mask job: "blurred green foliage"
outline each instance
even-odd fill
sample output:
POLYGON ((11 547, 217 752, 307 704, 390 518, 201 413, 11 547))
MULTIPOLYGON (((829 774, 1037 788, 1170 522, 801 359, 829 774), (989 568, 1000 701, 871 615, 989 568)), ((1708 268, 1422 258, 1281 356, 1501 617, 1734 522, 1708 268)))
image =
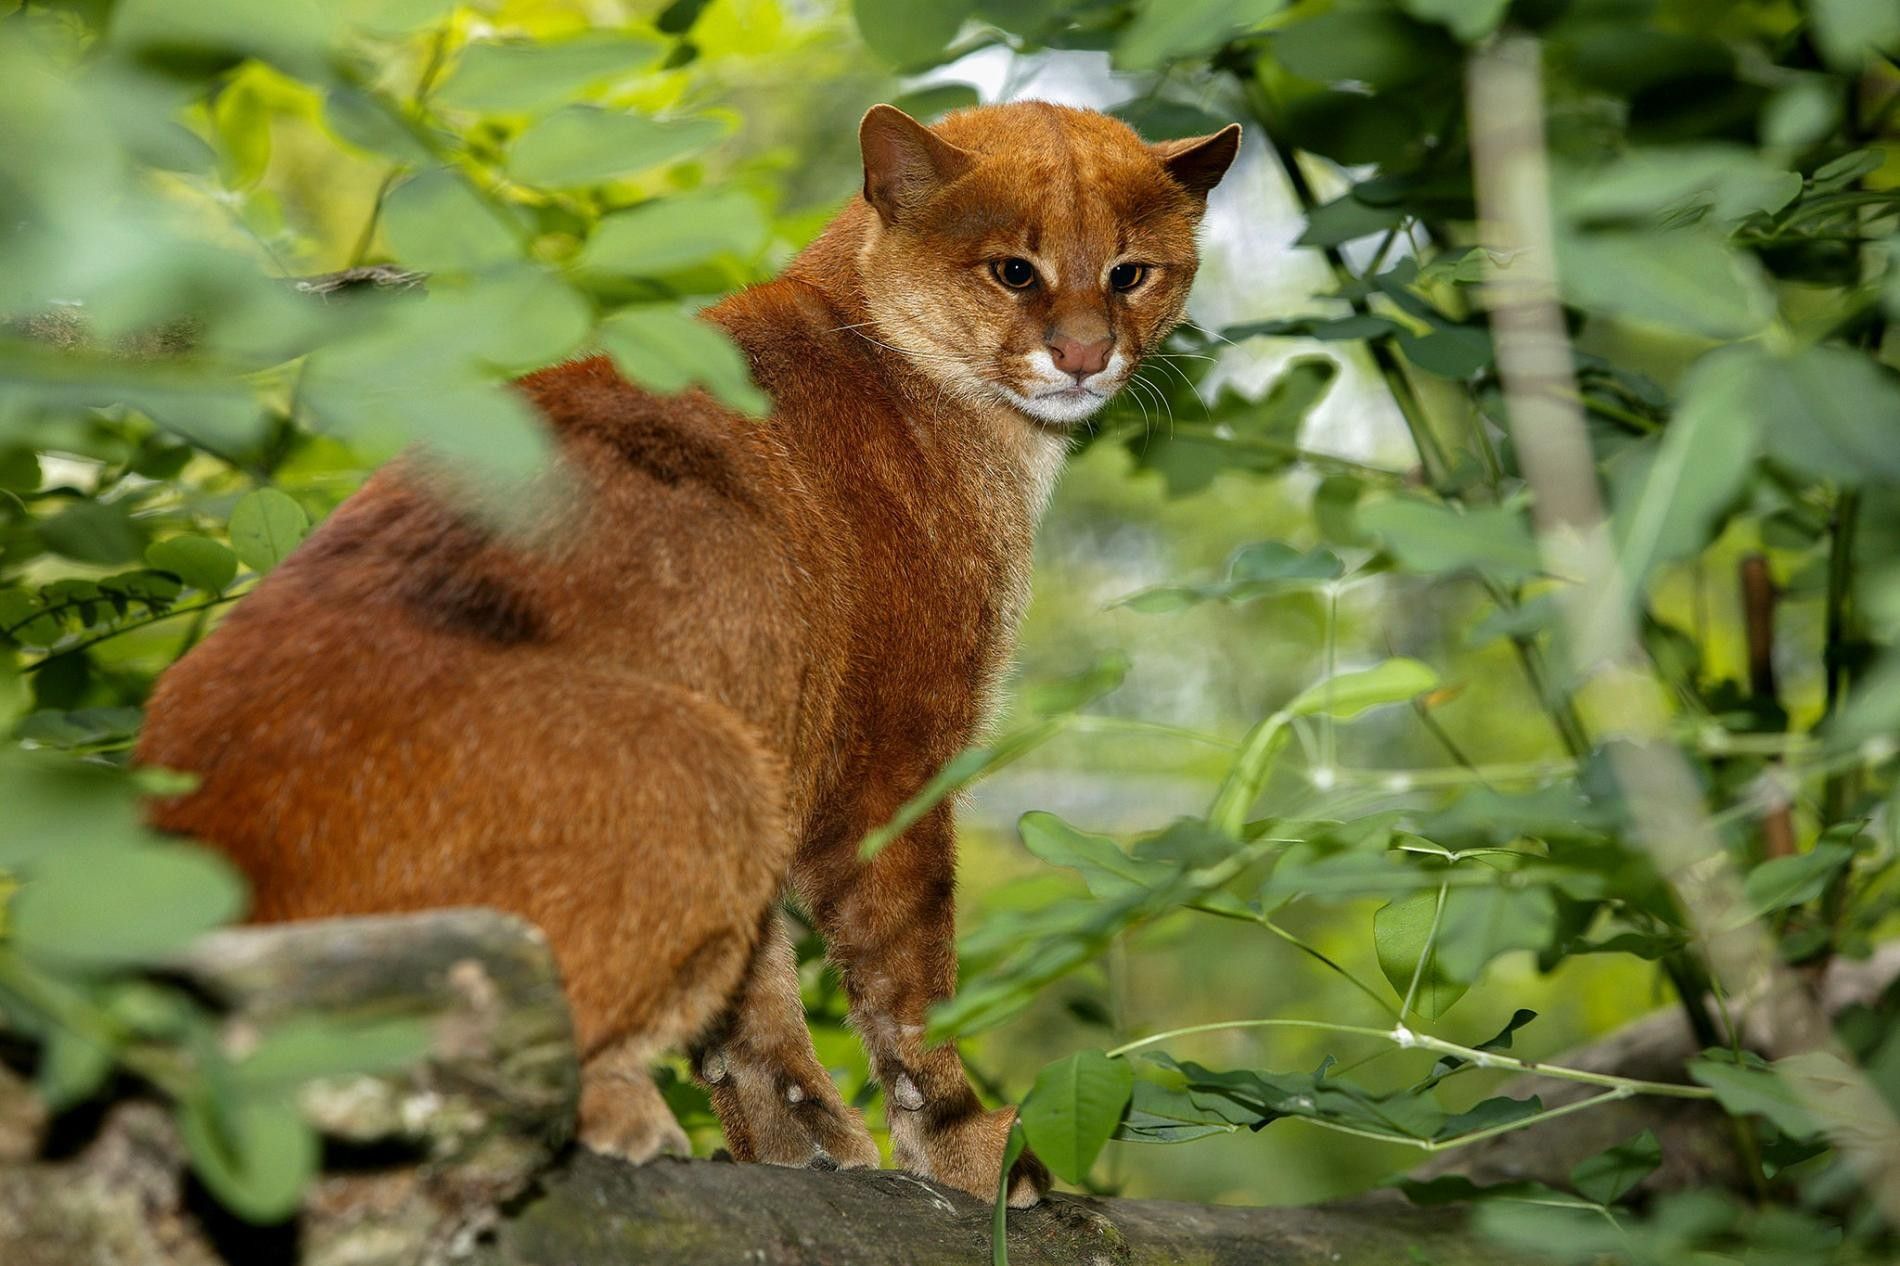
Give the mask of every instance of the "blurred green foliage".
MULTIPOLYGON (((1887 0, 1169 0, 857 0, 831 8, 744 0, 650 4, 73 0, 0 5, 0 577, 0 719, 16 738, 0 754, 0 1014, 38 1047, 38 1084, 57 1107, 94 1095, 120 1067, 171 1095, 204 1182, 245 1217, 282 1218, 317 1158, 286 1088, 297 1078, 400 1058, 414 1034, 348 1044, 290 1032, 269 1061, 223 1053, 198 1003, 143 971, 242 906, 223 866, 139 827, 134 799, 165 775, 124 769, 149 683, 393 450, 422 443, 474 467, 478 498, 530 472, 541 447, 506 380, 592 346, 659 391, 702 383, 742 410, 767 407, 733 350, 689 314, 709 298, 774 272, 855 187, 854 120, 879 98, 927 115, 977 99, 962 70, 893 82, 965 57, 1106 59, 1117 113, 1157 140, 1242 122, 1266 145, 1215 199, 1235 234, 1264 234, 1267 197, 1291 197, 1325 279, 1307 306, 1185 329, 1095 428, 1049 518, 1011 730, 944 770, 929 798, 1008 765, 1009 804, 1054 804, 1002 839, 971 815, 966 989, 939 1017, 998 1099, 1022 1094, 1028 1138, 1069 1181, 1180 1196, 1294 1200, 1354 1187, 1432 1152, 1541 1119, 1542 1105, 1478 1091, 1490 1072, 1638 1011, 1671 985, 1712 1047, 1683 1077, 1735 1114, 1752 1203, 1697 1192, 1643 1205, 1655 1140, 1627 1139, 1553 1187, 1410 1184, 1414 1200, 1484 1200, 1486 1228, 1525 1244, 1635 1260, 1821 1260, 1844 1239, 1890 1251, 1858 1177, 1774 1070, 1730 1040, 1757 1000, 1732 994, 1711 1008, 1704 936, 1636 832, 1606 755, 1625 735, 1581 685, 1511 436, 1483 292, 1515 264, 1476 224, 1465 81, 1469 58, 1505 32, 1535 37, 1543 58, 1553 219, 1576 385, 1622 571, 1613 602, 1641 628, 1671 726, 1742 883, 1733 919, 1765 923, 1792 967, 1865 954, 1892 928, 1900 524, 1886 508, 1900 471, 1900 390, 1893 376, 1900 220, 1900 5, 1887 0), (1346 448, 1316 420, 1350 390, 1403 423, 1403 448, 1346 448), (426 295, 388 284, 302 294, 296 278, 370 264, 428 271, 426 295), (1195 1142, 1164 1166, 1134 1144, 1195 1142), (1264 391, 1240 390, 1243 367, 1275 368, 1264 391)), ((838 991, 809 937, 801 952, 821 1056, 874 1108, 838 991)), ((1838 1042, 1890 1104, 1900 1100, 1890 1006, 1844 1015, 1838 1042)), ((674 1077, 668 1095, 704 1140, 710 1123, 698 1092, 674 1077)))

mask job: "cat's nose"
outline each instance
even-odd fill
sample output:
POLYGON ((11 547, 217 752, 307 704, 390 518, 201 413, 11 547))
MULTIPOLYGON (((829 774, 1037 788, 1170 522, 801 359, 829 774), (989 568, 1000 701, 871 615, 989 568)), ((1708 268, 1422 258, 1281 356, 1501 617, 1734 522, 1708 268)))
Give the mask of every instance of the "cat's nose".
POLYGON ((1077 339, 1059 336, 1049 340, 1047 346, 1056 368, 1075 377, 1078 382, 1106 368, 1113 343, 1111 338, 1085 343, 1077 339))

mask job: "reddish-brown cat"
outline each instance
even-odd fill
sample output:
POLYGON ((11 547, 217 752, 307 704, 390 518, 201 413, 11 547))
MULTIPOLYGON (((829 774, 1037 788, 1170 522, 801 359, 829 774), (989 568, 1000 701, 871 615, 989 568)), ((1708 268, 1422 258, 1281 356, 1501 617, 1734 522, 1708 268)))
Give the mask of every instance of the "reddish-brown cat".
MULTIPOLYGON (((1028 590, 1033 532, 1075 426, 1097 411, 1179 319, 1196 266, 1195 231, 1208 194, 1235 156, 1239 130, 1152 146, 1106 115, 1029 102, 955 113, 932 130, 883 105, 863 120, 864 190, 780 279, 732 297, 706 314, 737 341, 775 406, 764 422, 734 414, 700 392, 660 398, 626 382, 601 358, 551 368, 520 383, 556 436, 561 490, 505 535, 458 510, 416 458, 385 468, 158 684, 139 754, 144 762, 197 772, 198 789, 154 808, 158 824, 220 846, 249 874, 260 920, 483 903, 519 912, 545 928, 567 981, 585 1059, 581 1138, 635 1158, 686 1148, 646 1069, 667 1048, 691 1049, 737 1158, 797 1165, 875 1166, 877 1150, 813 1053, 776 904, 789 886, 824 934, 886 1095, 896 1163, 980 1196, 994 1191, 1010 1115, 982 1109, 952 1047, 923 1044, 925 1012, 955 987, 952 813, 942 806, 867 864, 856 846, 983 728, 1028 590)), ((1048 1177, 1031 1156, 1012 1175, 1012 1203, 1033 1202, 1048 1177)))

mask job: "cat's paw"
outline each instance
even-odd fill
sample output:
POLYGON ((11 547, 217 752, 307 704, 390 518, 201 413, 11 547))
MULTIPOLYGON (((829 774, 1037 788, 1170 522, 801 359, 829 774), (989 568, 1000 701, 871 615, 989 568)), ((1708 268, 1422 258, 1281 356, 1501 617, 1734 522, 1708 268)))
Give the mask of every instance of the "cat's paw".
MULTIPOLYGON (((1014 1107, 988 1111, 978 1111, 932 1123, 918 1123, 922 1128, 913 1131, 893 1128, 899 1164, 990 1203, 995 1199, 1001 1165, 1015 1117, 1014 1107)), ((1053 1183, 1049 1171, 1031 1151, 1023 1150, 1010 1169, 1007 1199, 1008 1207, 1020 1209, 1035 1206, 1053 1183)))
POLYGON ((578 1142, 591 1150, 639 1165, 663 1155, 686 1158, 692 1155, 691 1143, 651 1079, 643 1074, 637 1077, 618 1075, 584 1079, 580 1107, 578 1142))
POLYGON ((715 1051, 701 1060, 699 1069, 736 1160, 825 1170, 878 1168, 881 1157, 859 1113, 844 1103, 824 1069, 816 1065, 794 1072, 775 1062, 749 1060, 715 1051))

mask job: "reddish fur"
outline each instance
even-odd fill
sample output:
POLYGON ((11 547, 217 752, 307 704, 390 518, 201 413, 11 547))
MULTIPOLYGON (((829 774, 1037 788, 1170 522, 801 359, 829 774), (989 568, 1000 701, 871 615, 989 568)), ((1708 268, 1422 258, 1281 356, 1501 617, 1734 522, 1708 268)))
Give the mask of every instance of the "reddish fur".
MULTIPOLYGON (((810 1053, 787 950, 768 913, 788 880, 825 934, 887 1092, 898 1161, 980 1195, 993 1190, 1009 1117, 981 1112, 952 1048, 923 1049, 924 1012, 955 986, 952 821, 941 808, 867 866, 855 846, 980 731, 1025 595, 1034 524, 1067 437, 981 390, 971 375, 1010 384, 1019 357, 1059 338, 1110 338, 1139 357, 1177 321, 1194 268, 1193 232, 1205 193, 1233 155, 1233 129, 1204 143, 1151 148, 1105 116, 1030 103, 954 114, 930 138, 885 107, 866 118, 867 187, 880 203, 854 202, 780 280, 735 295, 708 314, 738 342, 776 403, 768 421, 741 419, 700 393, 661 399, 627 383, 601 358, 544 370, 520 383, 556 435, 561 461, 524 529, 498 537, 459 515, 414 458, 384 469, 158 685, 139 758, 201 775, 197 791, 154 808, 156 822, 223 847, 250 875, 261 920, 460 904, 498 904, 539 922, 561 960, 589 1068, 583 1137, 639 1155, 680 1142, 641 1067, 660 1048, 694 1042, 736 1155, 785 1163, 875 1163, 875 1150, 810 1053), (1052 260, 1063 281, 1030 296, 1004 292, 986 272, 990 258, 1027 253, 1052 260), (1131 297, 1107 296, 1096 274, 1123 249, 1157 265, 1155 281, 1131 297)), ((1026 1158, 1016 1194, 1030 1200, 1047 1177, 1026 1158)))

